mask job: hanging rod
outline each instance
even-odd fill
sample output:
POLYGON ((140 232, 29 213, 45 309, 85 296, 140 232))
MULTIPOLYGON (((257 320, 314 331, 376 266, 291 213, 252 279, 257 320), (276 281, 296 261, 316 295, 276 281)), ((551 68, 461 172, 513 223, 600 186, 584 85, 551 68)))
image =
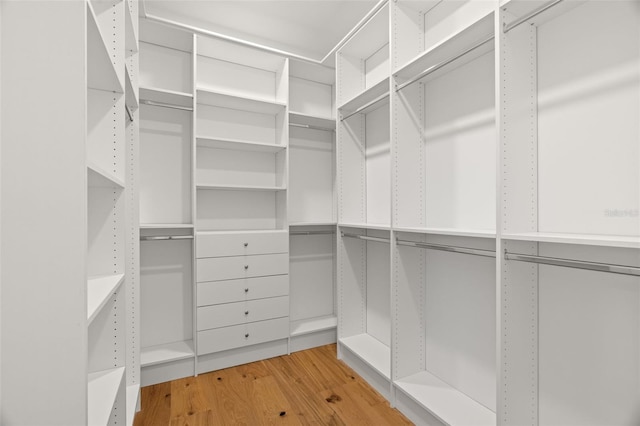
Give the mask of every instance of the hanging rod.
POLYGON ((125 109, 129 119, 132 122, 134 122, 134 118, 132 113, 128 106, 126 105, 125 104, 125 109))
POLYGON ((195 238, 191 235, 180 235, 176 236, 140 236, 140 240, 143 241, 155 241, 176 240, 184 240, 191 239, 195 238))
POLYGON ((634 276, 640 276, 640 267, 636 267, 624 265, 610 264, 576 260, 562 258, 548 257, 515 253, 510 253, 505 250, 505 260, 511 260, 532 263, 571 268, 588 270, 634 276))
POLYGON ((350 113, 345 116, 341 117, 341 121, 343 121, 347 119, 356 114, 357 114, 375 104, 389 97, 389 93, 388 92, 381 95, 364 105, 360 107, 354 111, 350 113))
POLYGON ((140 103, 146 105, 162 107, 180 110, 189 111, 193 111, 193 108, 179 105, 176 105, 168 103, 149 100, 140 100, 140 103))
POLYGON ((513 29, 532 18, 555 6, 564 0, 554 0, 549 2, 534 10, 528 14, 508 24, 506 23, 503 24, 503 33, 507 34, 506 33, 513 29))
POLYGON ((336 230, 319 230, 317 231, 291 231, 290 230, 289 235, 315 235, 334 234, 336 230))
POLYGON ((390 240, 387 238, 375 237, 364 235, 363 235, 341 232, 341 236, 344 237, 360 239, 365 240, 372 241, 376 242, 389 243, 390 240))
POLYGON ((496 256, 495 251, 482 249, 475 249, 456 246, 436 244, 427 243, 396 239, 398 245, 408 246, 426 249, 430 249, 451 252, 456 253, 489 257, 495 258, 496 256))
POLYGON ((289 123, 289 126, 297 127, 301 128, 318 130, 327 131, 331 131, 335 132, 335 129, 327 127, 316 126, 312 125, 304 124, 293 123, 289 123))
POLYGON ((479 48, 485 44, 493 40, 495 37, 492 35, 464 51, 454 56, 443 61, 428 68, 420 73, 409 80, 396 87, 395 91, 397 92, 410 85, 416 82, 426 76, 440 69, 462 57, 467 54, 479 48))

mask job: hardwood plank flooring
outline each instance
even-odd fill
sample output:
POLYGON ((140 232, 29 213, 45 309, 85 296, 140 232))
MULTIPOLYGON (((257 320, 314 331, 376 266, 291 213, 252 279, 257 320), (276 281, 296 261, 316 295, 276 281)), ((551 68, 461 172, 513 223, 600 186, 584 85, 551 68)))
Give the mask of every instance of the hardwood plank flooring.
POLYGON ((390 407, 387 401, 344 363, 336 359, 336 345, 333 344, 249 364, 142 388, 142 411, 136 414, 134 426, 282 425, 408 425, 412 424, 398 411, 390 407))

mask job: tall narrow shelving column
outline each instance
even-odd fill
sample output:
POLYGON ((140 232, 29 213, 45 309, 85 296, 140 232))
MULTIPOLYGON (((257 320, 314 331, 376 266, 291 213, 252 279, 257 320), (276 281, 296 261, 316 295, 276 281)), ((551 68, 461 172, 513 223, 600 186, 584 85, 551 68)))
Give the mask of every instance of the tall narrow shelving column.
POLYGON ((335 235, 337 219, 337 209, 335 183, 335 69, 291 60, 289 84, 289 149, 290 153, 288 210, 290 243, 290 293, 291 319, 290 336, 291 352, 336 342, 336 327, 337 323, 335 281, 335 235))
POLYGON ((287 221, 288 177, 288 98, 289 76, 288 59, 210 38, 197 37, 194 52, 195 75, 194 84, 195 106, 194 135, 196 203, 196 338, 197 372, 209 371, 287 353, 289 332, 289 247, 287 221))
POLYGON ((194 243, 193 239, 194 219, 192 132, 193 108, 192 80, 193 76, 193 35, 141 20, 141 57, 140 86, 141 117, 140 192, 141 326, 140 330, 142 374, 143 387, 195 374, 194 325, 194 243))

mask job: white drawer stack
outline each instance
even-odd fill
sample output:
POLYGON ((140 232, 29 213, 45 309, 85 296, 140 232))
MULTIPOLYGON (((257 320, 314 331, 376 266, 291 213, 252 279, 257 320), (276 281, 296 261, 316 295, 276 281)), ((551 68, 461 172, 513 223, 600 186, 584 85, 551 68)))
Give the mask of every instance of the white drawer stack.
POLYGON ((228 232, 198 232, 196 245, 197 261, 197 351, 199 356, 271 341, 289 338, 289 257, 288 252, 289 240, 287 231, 232 231, 228 232))

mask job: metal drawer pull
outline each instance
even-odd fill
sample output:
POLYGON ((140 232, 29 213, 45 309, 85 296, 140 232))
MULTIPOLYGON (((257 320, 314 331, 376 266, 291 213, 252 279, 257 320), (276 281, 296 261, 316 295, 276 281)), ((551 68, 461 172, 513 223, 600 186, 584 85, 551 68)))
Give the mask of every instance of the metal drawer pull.
POLYGON ((249 265, 245 265, 244 268, 246 270, 250 269, 249 268, 249 265))
POLYGON ((249 333, 246 333, 245 336, 245 338, 248 338, 249 337, 249 333))
POLYGON ((248 242, 245 242, 244 245, 244 247, 248 247, 248 242))
POLYGON ((245 288, 244 291, 246 293, 250 292, 249 291, 249 288, 245 288))
POLYGON ((248 315, 249 313, 249 311, 245 311, 245 315, 248 315))

